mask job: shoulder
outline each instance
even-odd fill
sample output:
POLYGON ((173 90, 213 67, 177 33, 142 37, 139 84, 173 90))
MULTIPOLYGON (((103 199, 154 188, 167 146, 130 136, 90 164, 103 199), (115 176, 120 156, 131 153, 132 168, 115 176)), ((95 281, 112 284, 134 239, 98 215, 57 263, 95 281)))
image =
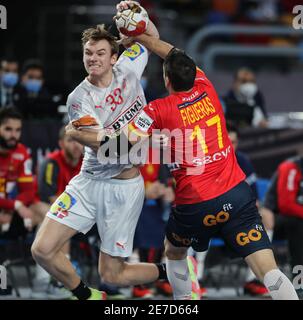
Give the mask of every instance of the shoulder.
POLYGON ((46 160, 51 161, 55 161, 60 159, 61 155, 61 154, 60 150, 55 150, 57 151, 54 151, 48 154, 46 158, 46 160))
POLYGON ((278 168, 279 171, 286 171, 294 169, 299 170, 298 164, 297 164, 293 158, 289 159, 288 159, 280 164, 278 168))
POLYGON ((21 158, 18 160, 24 160, 26 158, 30 157, 30 155, 28 151, 26 146, 24 144, 20 143, 19 142, 16 148, 13 153, 13 157, 17 158, 21 158))
POLYGON ((89 89, 84 80, 68 95, 67 102, 68 104, 80 102, 82 101, 84 97, 86 97, 89 93, 89 89))

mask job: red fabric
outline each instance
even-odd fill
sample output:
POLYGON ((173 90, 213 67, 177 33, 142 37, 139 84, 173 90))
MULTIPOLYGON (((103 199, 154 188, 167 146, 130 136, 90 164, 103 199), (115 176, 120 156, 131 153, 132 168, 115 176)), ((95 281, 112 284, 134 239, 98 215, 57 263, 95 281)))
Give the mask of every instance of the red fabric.
POLYGON ((16 148, 5 153, 0 153, 0 208, 6 210, 13 210, 14 206, 15 200, 20 200, 26 205, 31 204, 34 200, 34 191, 33 178, 31 170, 31 161, 30 156, 27 151, 25 146, 19 143, 16 148), (15 187, 18 189, 18 195, 14 198, 12 194, 15 187), (13 197, 10 199, 8 198, 13 197))
POLYGON ((52 160, 56 161, 59 167, 59 173, 57 182, 58 188, 56 196, 57 195, 58 196, 63 192, 64 192, 66 186, 73 177, 78 174, 81 168, 82 162, 82 158, 78 163, 76 167, 69 166, 71 165, 65 161, 63 150, 58 150, 48 154, 48 158, 52 159, 52 160))
POLYGON ((172 156, 171 162, 178 162, 181 167, 177 170, 173 170, 172 173, 176 181, 176 204, 186 204, 195 203, 212 199, 223 194, 245 179, 245 175, 238 165, 234 151, 228 136, 224 115, 219 99, 213 86, 202 71, 198 69, 195 82, 193 89, 189 92, 181 92, 173 94, 165 98, 156 100, 148 104, 144 109, 146 116, 142 113, 133 122, 130 126, 130 130, 138 134, 151 134, 153 129, 162 129, 167 128, 170 132, 175 129, 181 129, 182 134, 175 139, 183 142, 183 150, 176 150, 176 142, 172 141, 171 147, 172 155, 176 154, 176 157, 172 156), (184 147, 184 141, 188 142, 194 129, 201 134, 193 137, 193 145, 187 150, 194 151, 193 157, 188 157, 188 153, 184 147), (207 148, 202 151, 201 135, 204 136, 205 131, 205 141, 207 148), (202 168, 195 165, 196 161, 205 164, 204 171, 200 172, 202 168), (194 169, 198 175, 187 172, 189 168, 194 169), (185 129, 193 129, 186 133, 185 129))
POLYGON ((294 163, 290 161, 286 161, 279 166, 278 171, 277 191, 278 199, 278 205, 279 211, 282 215, 300 217, 298 218, 303 218, 303 206, 297 203, 296 199, 298 194, 300 181, 302 180, 302 173, 299 167, 294 163))

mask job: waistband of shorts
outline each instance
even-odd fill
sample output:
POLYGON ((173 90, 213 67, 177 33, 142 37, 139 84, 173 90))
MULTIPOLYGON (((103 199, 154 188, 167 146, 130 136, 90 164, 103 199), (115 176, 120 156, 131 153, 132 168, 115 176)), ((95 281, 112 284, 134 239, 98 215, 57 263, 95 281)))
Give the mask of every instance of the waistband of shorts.
POLYGON ((112 179, 103 180, 109 183, 116 184, 124 184, 137 183, 144 180, 143 179, 143 178, 141 174, 136 177, 129 179, 118 179, 110 178, 112 179))

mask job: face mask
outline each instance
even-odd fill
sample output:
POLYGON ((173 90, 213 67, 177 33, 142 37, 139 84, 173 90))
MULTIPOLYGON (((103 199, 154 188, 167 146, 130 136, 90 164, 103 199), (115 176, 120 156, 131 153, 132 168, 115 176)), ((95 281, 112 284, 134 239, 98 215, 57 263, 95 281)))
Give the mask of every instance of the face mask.
POLYGON ((42 86, 42 82, 41 80, 31 79, 29 80, 27 80, 24 84, 25 87, 28 92, 37 93, 39 92, 42 86))
POLYGON ((10 72, 6 72, 8 73, 4 73, 2 77, 2 81, 4 85, 4 86, 8 87, 12 87, 16 85, 18 81, 18 74, 16 73, 10 72))
POLYGON ((257 93, 258 89, 257 85, 254 83, 247 83, 240 85, 239 90, 239 91, 243 97, 245 97, 247 99, 252 99, 255 95, 257 93))

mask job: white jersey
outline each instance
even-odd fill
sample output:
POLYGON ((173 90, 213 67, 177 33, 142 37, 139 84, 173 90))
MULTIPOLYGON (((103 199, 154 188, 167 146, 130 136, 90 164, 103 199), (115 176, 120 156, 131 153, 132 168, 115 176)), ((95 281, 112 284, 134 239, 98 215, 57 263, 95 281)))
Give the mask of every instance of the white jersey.
MULTIPOLYGON (((140 83, 140 79, 147 63, 148 59, 148 52, 146 48, 140 44, 136 43, 130 48, 123 52, 116 63, 113 68, 113 78, 111 84, 106 88, 100 88, 93 85, 86 79, 80 83, 68 97, 67 102, 68 113, 70 121, 78 119, 85 115, 90 115, 95 117, 101 128, 107 128, 115 131, 121 129, 134 119, 135 117, 146 104, 144 93, 140 83)), ((132 164, 101 164, 98 160, 95 152, 90 147, 85 147, 85 154, 81 170, 82 174, 90 178, 97 179, 106 179, 119 175, 125 168, 131 168, 132 164)))

